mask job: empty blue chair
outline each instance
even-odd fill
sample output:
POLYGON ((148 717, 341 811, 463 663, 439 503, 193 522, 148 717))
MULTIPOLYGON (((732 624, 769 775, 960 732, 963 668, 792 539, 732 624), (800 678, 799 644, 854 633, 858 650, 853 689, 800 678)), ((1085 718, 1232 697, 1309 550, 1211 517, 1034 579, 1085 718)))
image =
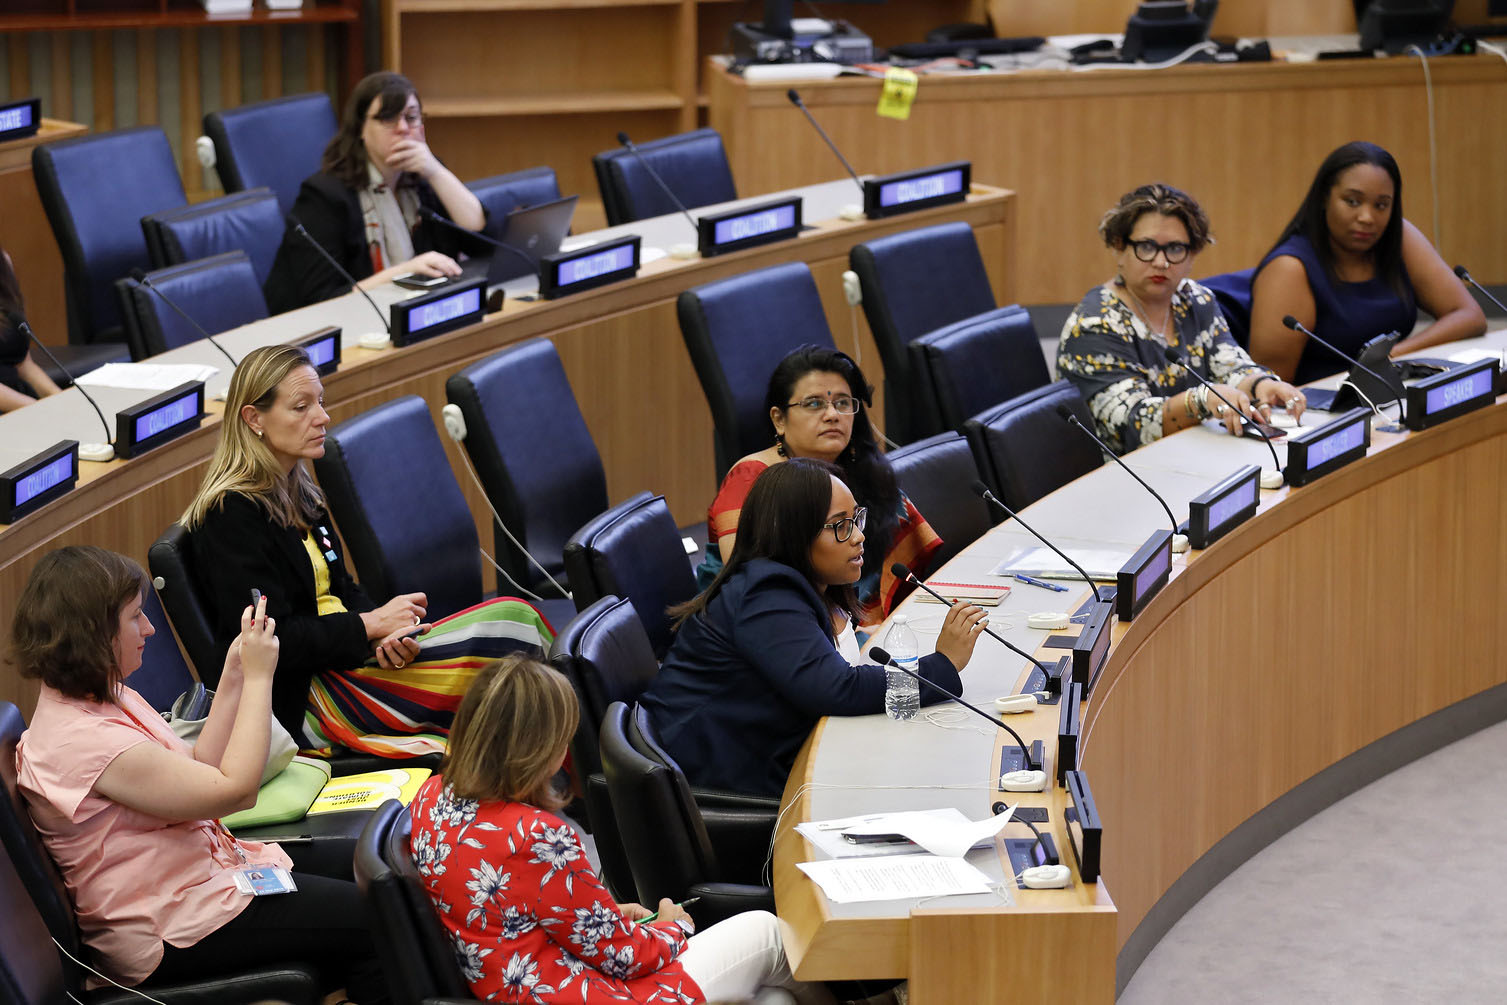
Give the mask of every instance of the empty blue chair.
POLYGON ((1232 337, 1243 348, 1248 349, 1250 336, 1250 315, 1252 299, 1252 282, 1255 269, 1246 269, 1213 276, 1200 280, 1200 284, 1214 293, 1220 309, 1229 326, 1232 337))
POLYGON ((899 486, 942 540, 942 546, 933 556, 931 570, 939 568, 984 534, 994 522, 989 504, 966 488, 980 476, 967 438, 957 432, 947 432, 909 444, 888 453, 887 458, 899 486))
POLYGON ((155 267, 162 268, 233 251, 242 251, 250 261, 259 284, 264 283, 284 233, 285 223, 276 195, 264 186, 204 202, 148 215, 141 220, 155 267))
MULTIPOLYGON (((268 317, 265 299, 249 259, 238 250, 146 273, 147 280, 211 336, 268 317)), ((131 277, 116 283, 127 318, 127 336, 134 359, 142 359, 203 338, 198 329, 153 291, 131 277)))
POLYGON ((967 421, 964 427, 982 479, 1006 505, 1017 511, 1104 463, 1103 453, 1091 440, 1057 414, 1058 406, 1067 405, 1085 426, 1093 428, 1088 408, 1074 386, 1066 381, 1058 381, 995 406, 967 421))
MULTIPOLYGON (((635 145, 637 149, 683 206, 691 208, 735 200, 738 196, 721 136, 715 129, 704 128, 635 145)), ((623 147, 596 154, 593 163, 609 225, 617 225, 641 219, 679 212, 675 204, 645 168, 641 160, 623 147)))
POLYGON ((322 153, 338 129, 337 117, 329 96, 322 91, 288 96, 209 113, 204 117, 204 130, 215 146, 216 171, 227 194, 255 187, 268 187, 276 194, 281 213, 290 212, 302 181, 319 170, 322 153))
POLYGON ((915 380, 928 382, 942 427, 951 430, 960 429, 965 420, 991 406, 1051 382, 1050 373, 1028 311, 1015 304, 961 321, 915 338, 908 348, 915 380))

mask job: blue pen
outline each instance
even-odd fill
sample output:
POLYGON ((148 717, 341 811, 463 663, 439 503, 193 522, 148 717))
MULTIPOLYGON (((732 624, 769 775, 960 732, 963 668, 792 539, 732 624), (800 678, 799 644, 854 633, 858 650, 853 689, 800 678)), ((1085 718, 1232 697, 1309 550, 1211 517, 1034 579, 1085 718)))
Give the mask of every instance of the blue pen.
POLYGON ((1063 586, 1045 581, 1021 574, 1013 574, 1013 578, 1018 581, 1027 584, 1057 592, 1067 592, 1067 588, 1063 586))

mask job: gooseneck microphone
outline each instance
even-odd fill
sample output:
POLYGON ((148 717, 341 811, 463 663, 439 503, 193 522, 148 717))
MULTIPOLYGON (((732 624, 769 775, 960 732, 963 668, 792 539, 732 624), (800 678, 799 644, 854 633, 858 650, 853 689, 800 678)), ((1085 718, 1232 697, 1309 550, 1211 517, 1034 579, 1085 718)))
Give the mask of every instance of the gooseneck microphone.
POLYGON ((478 239, 496 248, 504 250, 512 254, 528 265, 530 272, 537 275, 540 263, 521 249, 482 232, 470 230, 428 207, 421 206, 418 212, 422 218, 430 220, 464 235, 478 239))
POLYGON ((1473 287, 1493 303, 1499 309, 1507 314, 1507 307, 1488 290, 1473 278, 1464 265, 1456 265, 1453 270, 1456 276, 1473 287))
POLYGON ((195 329, 206 340, 224 355, 234 368, 238 364, 234 357, 192 317, 151 282, 146 272, 139 268, 133 268, 129 274, 131 278, 152 292, 195 329))
MULTIPOLYGON (((1222 402, 1238 414, 1239 410, 1214 385, 1200 374, 1174 349, 1169 346, 1164 348, 1164 355, 1168 362, 1183 368, 1186 373, 1211 392, 1222 402)), ((1275 471, 1275 477, 1270 477, 1264 472, 1261 478, 1261 488, 1273 489, 1280 487, 1285 479, 1284 470, 1270 437, 1260 425, 1252 423, 1251 428, 1255 430, 1271 452, 1275 471)))
POLYGON ((56 357, 32 330, 28 322, 23 319, 17 322, 16 328, 31 340, 57 369, 65 375, 73 386, 84 396, 98 416, 105 430, 105 442, 98 444, 80 444, 80 456, 88 460, 108 460, 114 457, 113 441, 110 426, 94 398, 79 384, 74 376, 56 357), (85 456, 91 454, 96 456, 85 456))
POLYGON ((1056 409, 1057 414, 1071 425, 1077 428, 1094 441, 1102 451, 1106 454, 1157 500, 1168 516, 1173 534, 1172 548, 1175 553, 1188 551, 1189 543, 1187 536, 1178 532, 1179 523, 1165 499, 1158 493, 1132 469, 1099 437, 1078 418, 1066 404, 1059 404, 1056 409))
POLYGON ((971 483, 971 490, 989 503, 993 505, 1012 518, 1023 528, 1072 567, 1089 586, 1093 602, 1103 602, 1096 583, 1069 555, 1023 521, 1017 513, 996 497, 982 481, 976 480, 971 483))
POLYGON ((1030 749, 1019 735, 1005 723, 955 694, 897 663, 885 649, 873 647, 868 650, 868 656, 880 664, 897 670, 940 693, 960 706, 969 710, 1010 735, 1021 751, 1026 770, 1040 771, 1042 766, 1031 757, 1030 749))
POLYGON ((290 213, 285 219, 291 229, 318 252, 321 257, 367 301, 382 322, 384 329, 390 337, 392 331, 390 321, 367 293, 340 263, 307 231, 299 220, 290 213))
POLYGON ((1388 379, 1355 358, 1347 354, 1331 343, 1318 336, 1291 315, 1285 315, 1282 320, 1283 325, 1291 330, 1298 331, 1366 373, 1377 379, 1392 396, 1391 400, 1398 402, 1399 418, 1405 418, 1405 405, 1401 396, 1394 391, 1388 379))
POLYGON ((787 92, 787 97, 792 104, 799 109, 825 142, 857 185, 862 193, 864 189, 863 182, 829 136, 806 107, 796 88, 789 88, 787 92))
POLYGON ((620 131, 616 135, 619 144, 629 151, 670 200, 677 210, 683 214, 691 226, 693 235, 699 237, 699 226, 696 220, 660 175, 641 153, 625 132, 620 131))

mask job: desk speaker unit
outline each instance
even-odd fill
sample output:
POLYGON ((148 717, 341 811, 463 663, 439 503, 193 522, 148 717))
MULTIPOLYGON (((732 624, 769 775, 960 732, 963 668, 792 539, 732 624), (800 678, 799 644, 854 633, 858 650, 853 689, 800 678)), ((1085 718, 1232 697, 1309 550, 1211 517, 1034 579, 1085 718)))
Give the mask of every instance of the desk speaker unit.
POLYGON ((1191 547, 1202 550, 1254 515, 1259 505, 1261 468, 1247 464, 1189 502, 1188 535, 1191 547))
POLYGON ((41 123, 40 99, 35 98, 0 103, 0 141, 4 141, 28 137, 38 133, 41 123))
POLYGON ((125 459, 140 455, 199 427, 204 416, 204 382, 191 381, 118 412, 115 451, 118 457, 125 459))
POLYGON ((965 201, 970 188, 971 162, 960 161, 863 180, 864 212, 867 218, 873 220, 942 205, 965 201))
POLYGON ((486 313, 485 294, 486 278, 475 278, 446 284, 437 291, 395 303, 390 307, 391 339, 394 346, 402 347, 452 331, 480 321, 486 313))
POLYGON ((1289 486, 1302 486, 1365 455, 1370 446, 1370 410, 1357 407, 1324 425, 1302 433, 1288 436, 1288 463, 1284 473, 1289 486))
POLYGON ((1096 883, 1099 877, 1102 839, 1102 825, 1096 809, 1086 774, 1080 770, 1066 772, 1065 786, 1069 803, 1065 810, 1068 840, 1078 863, 1080 876, 1084 883, 1096 883))
POLYGON ((63 440, 0 474, 0 523, 8 524, 68 492, 76 484, 78 476, 78 440, 63 440))
POLYGON ((1119 571, 1117 577, 1116 605, 1119 620, 1128 622, 1169 582, 1172 559, 1172 530, 1155 531, 1119 571))
POLYGON ((1499 369, 1498 360, 1487 358, 1426 377, 1407 386, 1405 426, 1415 431, 1422 430, 1491 404, 1496 400, 1499 369))
POLYGON ((1056 785, 1065 785, 1066 774, 1078 768, 1077 758, 1081 734, 1081 706, 1084 699, 1083 685, 1072 683, 1067 686, 1062 696, 1059 713, 1059 726, 1055 769, 1056 785))
POLYGON ((300 340, 296 344, 305 350, 318 375, 322 378, 328 376, 337 370, 341 361, 341 328, 337 326, 328 326, 300 340))
POLYGON ((639 269, 641 258, 641 237, 636 234, 572 251, 543 256, 540 261, 540 294, 545 299, 553 299, 634 277, 639 269))
POLYGON ((1072 646, 1072 681, 1083 686, 1084 694, 1090 693, 1106 658, 1111 635, 1110 626, 1115 605, 1107 600, 1089 603, 1088 619, 1072 646))
POLYGON ((697 217, 700 255, 706 258, 793 238, 801 232, 803 199, 798 196, 769 201, 755 206, 697 217))

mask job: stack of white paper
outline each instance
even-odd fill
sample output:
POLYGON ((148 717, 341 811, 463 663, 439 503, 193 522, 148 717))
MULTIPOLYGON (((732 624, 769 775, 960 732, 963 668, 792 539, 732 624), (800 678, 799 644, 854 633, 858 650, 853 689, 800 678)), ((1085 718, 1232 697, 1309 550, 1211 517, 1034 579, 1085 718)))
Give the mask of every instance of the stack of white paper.
POLYGON ((206 381, 219 372, 217 367, 206 365, 188 364, 109 363, 78 377, 74 383, 92 387, 108 387, 139 390, 168 391, 190 381, 206 381))
POLYGON ((949 858, 923 854, 834 860, 797 864, 799 868, 818 884, 827 898, 835 903, 917 899, 957 895, 988 893, 990 889, 987 876, 961 858, 949 858))
MULTIPOLYGON (((990 571, 990 575, 1009 576, 1017 573, 1041 578, 1082 580, 1079 573, 1063 562, 1059 555, 1047 548, 1032 548, 1013 555, 990 571)), ((1066 549, 1066 553, 1094 579, 1112 582, 1116 581, 1120 570, 1131 557, 1130 553, 1117 551, 1066 549)))
POLYGON ((208 14, 240 14, 249 13, 252 9, 252 0, 201 0, 201 4, 208 14))

